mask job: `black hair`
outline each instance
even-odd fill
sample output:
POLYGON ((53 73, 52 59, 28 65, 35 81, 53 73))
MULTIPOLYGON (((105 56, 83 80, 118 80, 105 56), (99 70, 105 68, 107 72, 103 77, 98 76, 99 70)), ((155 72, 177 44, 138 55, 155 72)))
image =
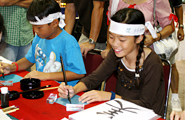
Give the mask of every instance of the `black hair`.
POLYGON ((61 9, 58 3, 54 0, 33 0, 28 9, 27 14, 27 18, 29 21, 36 22, 37 20, 35 18, 36 15, 39 19, 43 19, 43 18, 48 16, 50 14, 58 12, 61 12, 61 9))
MULTIPOLYGON (((111 18, 111 20, 112 20, 116 22, 130 24, 145 24, 145 20, 144 16, 142 12, 136 9, 129 8, 126 8, 122 9, 115 13, 111 18)), ((135 74, 140 74, 139 73, 140 67, 139 65, 141 56, 141 54, 143 51, 145 36, 144 36, 142 41, 140 42, 138 46, 139 46, 138 54, 136 58, 136 63, 135 74)), ((140 79, 140 77, 136 75, 135 76, 135 78, 134 78, 136 81, 136 86, 139 87, 140 79)), ((135 38, 136 38, 140 36, 135 36, 135 38)))

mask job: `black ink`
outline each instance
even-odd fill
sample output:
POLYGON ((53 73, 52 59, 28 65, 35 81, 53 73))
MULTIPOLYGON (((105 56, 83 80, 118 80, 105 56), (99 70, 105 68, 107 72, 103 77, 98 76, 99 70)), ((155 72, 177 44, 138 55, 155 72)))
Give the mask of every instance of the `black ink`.
POLYGON ((116 101, 119 105, 121 107, 117 107, 108 103, 105 103, 108 105, 114 107, 110 109, 112 110, 110 110, 101 112, 97 112, 96 114, 106 114, 111 116, 109 118, 111 119, 116 115, 119 113, 123 113, 123 111, 131 112, 132 113, 137 114, 137 112, 129 110, 129 109, 133 109, 138 110, 140 109, 128 107, 127 108, 123 108, 123 107, 122 103, 118 100, 113 100, 116 101))

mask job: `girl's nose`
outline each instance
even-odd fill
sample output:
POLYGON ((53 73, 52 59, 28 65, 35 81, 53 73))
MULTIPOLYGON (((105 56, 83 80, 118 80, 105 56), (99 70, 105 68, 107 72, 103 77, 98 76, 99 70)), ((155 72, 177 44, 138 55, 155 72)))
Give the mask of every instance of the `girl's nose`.
POLYGON ((115 47, 117 47, 119 44, 119 40, 116 39, 116 37, 113 41, 112 45, 115 47))

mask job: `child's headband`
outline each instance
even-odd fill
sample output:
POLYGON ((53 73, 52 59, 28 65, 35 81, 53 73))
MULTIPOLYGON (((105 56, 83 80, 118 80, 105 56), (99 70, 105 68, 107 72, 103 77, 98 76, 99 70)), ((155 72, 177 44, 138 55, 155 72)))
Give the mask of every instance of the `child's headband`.
POLYGON ((135 36, 144 34, 145 30, 145 25, 141 24, 131 24, 119 23, 112 20, 110 20, 110 26, 109 31, 120 35, 131 36, 135 36))
POLYGON ((47 24, 53 22, 54 19, 56 19, 60 18, 59 26, 62 28, 65 26, 65 22, 64 21, 65 17, 64 14, 63 16, 61 12, 57 12, 57 13, 50 14, 46 17, 44 17, 44 18, 40 20, 36 15, 35 18, 37 21, 35 22, 30 21, 30 24, 35 25, 42 25, 47 24))

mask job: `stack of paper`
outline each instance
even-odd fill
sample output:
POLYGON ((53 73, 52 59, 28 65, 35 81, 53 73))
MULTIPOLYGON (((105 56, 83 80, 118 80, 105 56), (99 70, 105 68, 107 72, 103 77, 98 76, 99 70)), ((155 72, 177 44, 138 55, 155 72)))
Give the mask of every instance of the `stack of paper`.
POLYGON ((0 119, 3 120, 12 120, 3 112, 0 108, 0 119))
POLYGON ((0 62, 11 64, 13 62, 1 56, 0 57, 0 62))
POLYGON ((133 103, 126 101, 122 99, 115 99, 110 101, 109 101, 82 111, 69 115, 69 119, 72 120, 155 120, 159 118, 161 117, 159 116, 153 112, 154 111, 137 105, 133 103))

